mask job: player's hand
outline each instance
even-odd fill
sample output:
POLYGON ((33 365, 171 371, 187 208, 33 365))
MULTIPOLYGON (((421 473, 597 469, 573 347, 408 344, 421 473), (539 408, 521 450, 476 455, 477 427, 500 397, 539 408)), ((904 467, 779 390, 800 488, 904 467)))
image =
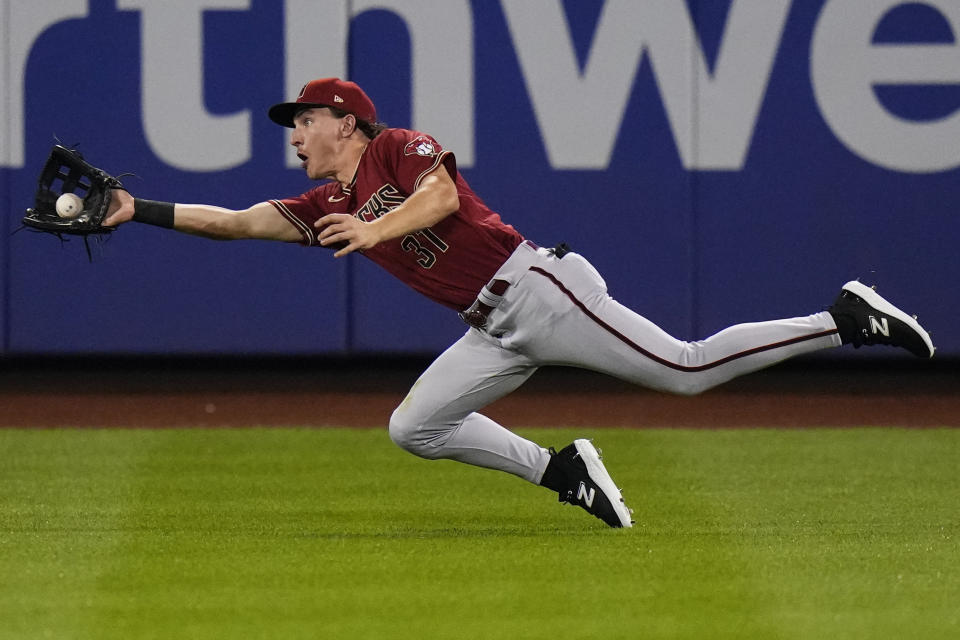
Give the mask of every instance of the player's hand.
POLYGON ((318 236, 321 246, 341 246, 334 254, 334 257, 341 257, 354 251, 372 248, 381 241, 374 225, 362 221, 349 214, 329 214, 317 220, 314 226, 322 230, 318 236))
POLYGON ((114 227, 131 220, 134 214, 134 197, 126 191, 122 189, 111 189, 111 199, 107 215, 103 223, 104 226, 114 227))

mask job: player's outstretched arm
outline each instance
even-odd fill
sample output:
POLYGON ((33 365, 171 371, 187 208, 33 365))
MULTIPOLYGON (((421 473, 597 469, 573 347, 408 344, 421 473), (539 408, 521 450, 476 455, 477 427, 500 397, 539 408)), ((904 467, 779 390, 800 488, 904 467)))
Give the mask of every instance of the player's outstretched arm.
POLYGON ((115 190, 104 225, 113 227, 132 221, 142 222, 212 239, 224 240, 241 239, 258 239, 294 242, 301 240, 300 232, 278 213, 275 207, 267 202, 258 203, 247 209, 238 211, 207 205, 161 203, 137 199, 124 190, 115 190))

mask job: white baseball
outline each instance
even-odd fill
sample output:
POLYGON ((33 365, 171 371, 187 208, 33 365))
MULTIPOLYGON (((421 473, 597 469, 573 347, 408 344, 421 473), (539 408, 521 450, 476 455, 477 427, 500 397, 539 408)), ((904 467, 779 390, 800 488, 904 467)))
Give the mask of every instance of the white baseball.
POLYGON ((71 219, 76 217, 83 211, 83 200, 75 194, 71 193, 65 193, 58 197, 55 207, 58 215, 62 218, 71 219))

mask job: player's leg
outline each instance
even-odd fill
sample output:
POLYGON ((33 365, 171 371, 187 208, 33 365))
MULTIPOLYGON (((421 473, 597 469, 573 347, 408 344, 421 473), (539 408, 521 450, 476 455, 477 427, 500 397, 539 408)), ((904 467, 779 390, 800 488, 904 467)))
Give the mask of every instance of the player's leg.
MULTIPOLYGON (((772 321, 737 324, 701 341, 682 341, 674 338, 646 319, 609 298, 596 306, 590 331, 596 333, 598 342, 604 342, 604 348, 576 356, 591 367, 644 386, 672 393, 691 395, 699 393, 735 378, 770 366, 787 359, 840 344, 835 325, 828 313, 772 321)), ((580 333, 575 322, 571 322, 571 330, 580 333)))
POLYGON ((611 299, 606 299, 594 306, 594 316, 578 321, 571 318, 566 327, 572 334, 593 334, 595 343, 602 347, 569 355, 590 367, 647 387, 677 394, 694 395, 745 374, 765 368, 788 358, 841 344, 828 313, 781 320, 734 325, 702 341, 687 342, 675 339, 650 321, 611 299))
POLYGON ((477 411, 516 389, 534 373, 536 366, 526 357, 518 353, 501 349, 479 332, 471 330, 436 359, 419 378, 390 418, 390 434, 395 443, 414 454, 431 459, 452 459, 478 466, 506 471, 537 484, 550 458, 548 450, 513 433, 477 411))
POLYGON ((430 459, 451 459, 477 466, 508 472, 557 492, 561 502, 576 504, 614 528, 632 526, 631 513, 601 460, 599 453, 588 440, 579 439, 559 452, 546 449, 531 441, 517 435, 477 411, 519 387, 537 368, 525 355, 501 348, 497 340, 476 330, 471 330, 437 359, 419 378, 390 419, 390 435, 396 444, 416 455, 430 459))
MULTIPOLYGON (((549 258, 535 266, 514 292, 508 292, 507 297, 515 296, 514 304, 548 310, 551 315, 542 321, 551 328, 547 333, 537 327, 519 328, 510 340, 540 364, 553 363, 571 364, 598 370, 647 387, 675 393, 694 394, 745 374, 797 355, 842 344, 835 323, 829 312, 802 317, 732 326, 705 340, 690 342, 675 339, 650 321, 612 299, 606 292, 606 285, 593 267, 578 254, 569 254, 561 259, 549 258)), ((510 323, 508 305, 503 322, 510 323)))

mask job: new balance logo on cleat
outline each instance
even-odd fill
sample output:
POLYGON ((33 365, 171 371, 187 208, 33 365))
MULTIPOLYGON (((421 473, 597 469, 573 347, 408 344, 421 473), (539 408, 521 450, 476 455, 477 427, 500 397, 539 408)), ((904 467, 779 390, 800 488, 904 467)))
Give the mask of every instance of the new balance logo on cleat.
POLYGON ((576 495, 577 500, 582 501, 588 509, 592 508, 595 496, 595 488, 590 488, 588 489, 585 483, 581 481, 576 495))
POLYGON ((880 333, 886 337, 890 337, 890 332, 888 320, 884 317, 878 321, 873 315, 869 316, 870 328, 871 333, 875 334, 880 333))

